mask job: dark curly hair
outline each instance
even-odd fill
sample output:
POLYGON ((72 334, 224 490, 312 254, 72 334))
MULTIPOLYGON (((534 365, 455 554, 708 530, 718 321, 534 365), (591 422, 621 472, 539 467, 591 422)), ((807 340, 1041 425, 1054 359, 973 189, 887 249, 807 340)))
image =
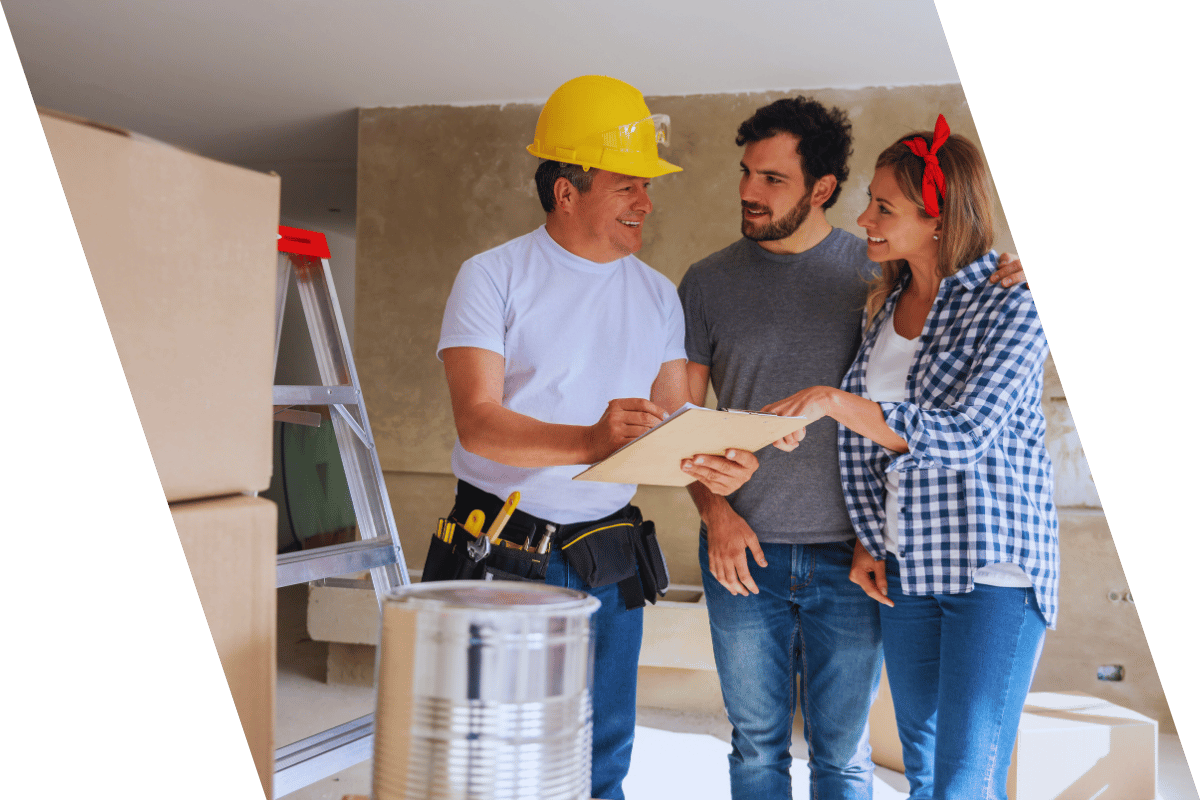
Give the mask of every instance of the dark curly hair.
POLYGON ((818 102, 798 96, 776 101, 760 108, 738 127, 736 142, 738 146, 763 140, 782 133, 790 133, 799 138, 798 151, 807 189, 811 189, 815 180, 826 175, 834 175, 838 185, 823 206, 826 210, 834 205, 849 174, 848 162, 852 152, 851 126, 846 113, 837 107, 827 108, 818 102))

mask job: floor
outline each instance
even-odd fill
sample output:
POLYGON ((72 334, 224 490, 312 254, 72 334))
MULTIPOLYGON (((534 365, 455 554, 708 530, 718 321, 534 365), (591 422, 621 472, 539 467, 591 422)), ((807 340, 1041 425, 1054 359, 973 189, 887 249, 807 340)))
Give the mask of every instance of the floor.
MULTIPOLYGON (((667 798, 687 798, 691 800, 728 800, 727 756, 729 751, 728 723, 723 719, 640 709, 631 771, 625 783, 626 800, 663 800, 667 798)), ((373 689, 324 683, 326 646, 308 639, 305 627, 306 588, 298 586, 279 589, 277 713, 276 744, 281 746, 374 711, 373 689)), ((1177 736, 1162 734, 1159 743, 1158 800, 1200 800, 1190 774, 1177 736)), ((347 794, 370 794, 370 762, 365 762, 288 795, 286 800, 339 800, 347 794)), ((909 796, 903 775, 877 767, 874 788, 875 800, 903 800, 909 796)), ((799 759, 793 767, 793 798, 808 798, 807 770, 799 759)), ((794 757, 804 759, 802 743, 794 757)))

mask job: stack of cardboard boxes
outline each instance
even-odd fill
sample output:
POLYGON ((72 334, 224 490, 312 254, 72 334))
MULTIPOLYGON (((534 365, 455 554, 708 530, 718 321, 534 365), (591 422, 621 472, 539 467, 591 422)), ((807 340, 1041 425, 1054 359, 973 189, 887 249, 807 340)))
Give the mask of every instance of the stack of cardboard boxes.
MULTIPOLYGON (((1156 720, 1104 700, 1075 691, 1058 692, 1035 692, 1028 694, 1021 716, 1005 790, 1010 800, 1094 800, 1099 797, 1123 800, 1153 800, 1157 799, 1158 727, 1156 720)), ((870 717, 870 741, 873 762, 899 772, 904 772, 903 756, 894 714, 894 706, 885 669, 870 717)))
MULTIPOLYGON (((117 129, 42 110, 42 123, 106 317, 236 706, 267 797, 271 797, 274 741, 276 507, 253 495, 269 486, 272 465, 272 405, 276 244, 280 179, 201 157, 117 129)), ((80 386, 80 406, 87 407, 87 386, 80 386)), ((132 575, 102 576, 109 580, 138 580, 132 575)))

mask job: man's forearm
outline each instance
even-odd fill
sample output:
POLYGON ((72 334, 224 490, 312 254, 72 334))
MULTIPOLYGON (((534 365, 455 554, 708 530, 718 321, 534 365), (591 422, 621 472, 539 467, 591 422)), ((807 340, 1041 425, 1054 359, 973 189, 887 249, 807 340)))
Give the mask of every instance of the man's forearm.
POLYGON ((546 423, 518 413, 492 402, 482 402, 466 410, 461 419, 456 420, 459 439, 465 449, 473 454, 510 466, 531 468, 592 463, 591 427, 585 426, 546 423))
POLYGON ((726 497, 715 494, 701 483, 697 481, 688 485, 687 489, 706 527, 711 528, 715 520, 719 519, 721 515, 732 510, 726 497))

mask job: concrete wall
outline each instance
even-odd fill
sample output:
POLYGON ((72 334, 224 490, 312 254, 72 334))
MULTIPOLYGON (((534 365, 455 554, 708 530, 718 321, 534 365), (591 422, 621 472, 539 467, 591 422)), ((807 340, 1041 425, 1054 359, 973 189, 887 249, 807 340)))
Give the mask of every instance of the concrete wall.
MULTIPOLYGON (((434 355, 444 304, 460 264, 472 255, 532 229, 544 221, 531 178, 537 163, 526 151, 540 107, 516 103, 508 106, 379 108, 360 111, 357 222, 356 360, 409 567, 421 567, 434 520, 450 510, 454 485, 448 462, 455 433, 442 367, 434 355)), ((1063 576, 1059 630, 1050 634, 1034 689, 1075 689, 1099 695, 1156 717, 1171 731, 1173 724, 1142 633, 1053 364, 1048 369, 1045 403, 1050 424, 1050 443, 1059 478, 1056 494, 1062 518, 1063 576), (1096 666, 1121 663, 1127 672, 1124 683, 1098 683, 1096 666)), ((786 93, 649 97, 651 111, 671 115, 671 146, 663 154, 685 170, 653 181, 654 207, 639 256, 677 283, 689 265, 739 237, 737 125, 758 107, 786 93)), ((808 91, 810 95, 848 110, 856 131, 851 176, 830 216, 832 223, 862 236, 854 221, 863 208, 876 154, 906 131, 930 128, 938 113, 944 113, 953 131, 978 139, 959 85, 808 91)), ((643 487, 634 500, 656 522, 675 583, 700 583, 695 547, 698 518, 684 489, 643 487)), ((1016 250, 1001 212, 996 249, 1016 250)), ((676 687, 683 678, 663 674, 648 683, 676 687)), ((711 684, 711 675, 693 678, 711 684)))

